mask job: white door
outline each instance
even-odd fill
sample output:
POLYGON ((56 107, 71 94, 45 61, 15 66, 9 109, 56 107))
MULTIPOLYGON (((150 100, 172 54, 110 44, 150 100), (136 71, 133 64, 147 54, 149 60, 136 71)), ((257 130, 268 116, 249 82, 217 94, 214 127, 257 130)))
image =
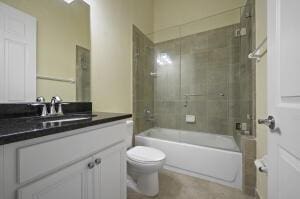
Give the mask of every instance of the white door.
POLYGON ((300 199, 300 106, 300 22, 300 0, 268 0, 268 107, 269 115, 274 116, 276 122, 275 129, 270 131, 268 138, 269 169, 268 180, 268 195, 269 199, 300 199))
POLYGON ((93 178, 94 172, 93 168, 88 166, 92 161, 92 157, 87 159, 79 162, 69 167, 26 186, 18 190, 18 199, 94 199, 94 185, 93 178))
POLYGON ((25 102, 35 101, 36 93, 36 19, 27 14, 6 5, 0 2, 0 103, 25 102))
POLYGON ((126 169, 126 159, 125 157, 126 151, 125 147, 121 144, 111 148, 94 156, 95 163, 96 167, 95 172, 95 187, 96 185, 95 194, 95 199, 126 199, 127 195, 126 188, 127 190, 126 179, 127 174, 126 169))

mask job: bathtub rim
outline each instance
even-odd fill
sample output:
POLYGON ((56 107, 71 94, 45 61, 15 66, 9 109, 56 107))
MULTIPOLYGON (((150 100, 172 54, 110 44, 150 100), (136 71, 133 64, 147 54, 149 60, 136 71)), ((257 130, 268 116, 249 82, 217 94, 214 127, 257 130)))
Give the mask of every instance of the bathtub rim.
MULTIPOLYGON (((207 145, 200 145, 192 144, 184 142, 182 142, 178 141, 178 142, 170 140, 162 139, 158 138, 154 138, 146 135, 149 131, 149 130, 154 129, 167 129, 165 128, 152 128, 135 135, 133 136, 138 137, 140 137, 154 140, 158 140, 163 141, 169 143, 177 143, 181 144, 185 146, 196 147, 205 148, 209 148, 213 150, 219 151, 223 151, 235 153, 242 154, 242 152, 240 148, 237 144, 234 139, 233 139, 236 145, 237 145, 238 151, 234 150, 227 149, 218 147, 215 147, 207 145)), ((224 135, 224 136, 228 137, 232 137, 233 136, 224 135)), ((210 133, 201 132, 200 133, 208 134, 210 133)), ((197 133, 194 131, 190 131, 195 133, 197 133)), ((216 135, 219 136, 223 136, 223 135, 216 135)), ((176 130, 178 129, 173 129, 176 130)), ((173 130, 172 128, 171 130, 173 130)), ((187 132, 189 132, 188 130, 187 132)))

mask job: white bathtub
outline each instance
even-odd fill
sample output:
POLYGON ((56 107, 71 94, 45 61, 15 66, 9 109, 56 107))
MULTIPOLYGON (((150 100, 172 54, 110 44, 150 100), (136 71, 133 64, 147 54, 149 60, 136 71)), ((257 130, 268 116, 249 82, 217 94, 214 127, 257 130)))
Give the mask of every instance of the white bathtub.
POLYGON ((153 147, 162 150, 167 156, 165 168, 170 170, 215 182, 232 187, 241 189, 242 185, 242 155, 232 136, 217 135, 208 133, 184 131, 178 130, 157 128, 153 128, 141 133, 136 136, 136 145, 140 145, 153 147))

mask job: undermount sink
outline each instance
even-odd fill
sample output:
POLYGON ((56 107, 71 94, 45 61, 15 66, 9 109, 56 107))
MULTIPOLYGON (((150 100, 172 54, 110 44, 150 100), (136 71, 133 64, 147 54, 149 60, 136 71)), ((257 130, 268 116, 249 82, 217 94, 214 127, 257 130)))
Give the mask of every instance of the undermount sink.
POLYGON ((92 119, 90 118, 95 117, 98 115, 90 114, 68 114, 64 115, 58 115, 54 116, 40 117, 35 119, 41 120, 39 121, 44 124, 54 123, 67 122, 71 122, 85 120, 92 119))
POLYGON ((60 119, 50 120, 42 123, 57 122, 68 122, 82 120, 90 119, 90 117, 82 117, 78 118, 72 118, 64 119, 60 119))

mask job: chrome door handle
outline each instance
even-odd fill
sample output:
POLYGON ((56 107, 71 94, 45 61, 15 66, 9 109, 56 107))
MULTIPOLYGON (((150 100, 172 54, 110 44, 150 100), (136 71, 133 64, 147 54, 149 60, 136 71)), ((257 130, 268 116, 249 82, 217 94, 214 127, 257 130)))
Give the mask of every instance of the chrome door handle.
POLYGON ((90 169, 93 169, 95 165, 93 162, 90 162, 88 165, 89 170, 90 169))
POLYGON ((275 118, 272 116, 268 116, 268 118, 266 119, 259 119, 258 122, 259 124, 263 124, 267 126, 272 130, 276 129, 275 128, 275 118))

